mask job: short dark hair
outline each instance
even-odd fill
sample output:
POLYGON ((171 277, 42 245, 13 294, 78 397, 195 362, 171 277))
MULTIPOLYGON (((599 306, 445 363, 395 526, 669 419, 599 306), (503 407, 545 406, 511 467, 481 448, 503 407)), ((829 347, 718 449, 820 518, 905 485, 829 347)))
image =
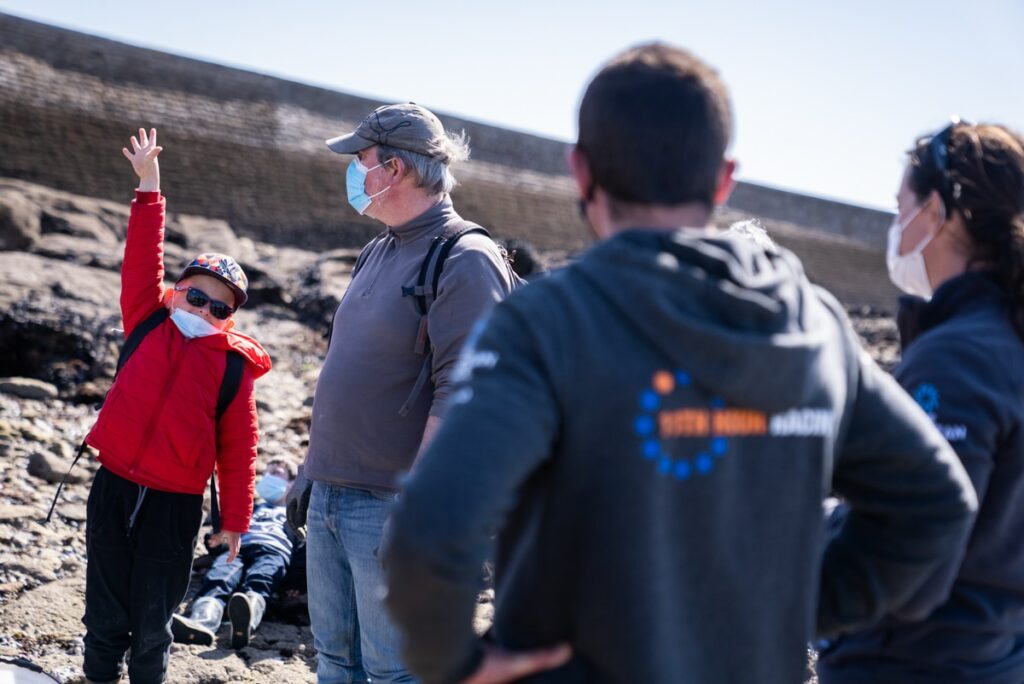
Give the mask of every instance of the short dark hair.
POLYGON ((676 205, 694 202, 712 206, 732 128, 731 104, 727 89, 715 70, 685 50, 660 43, 651 43, 632 48, 613 58, 590 82, 580 104, 578 148, 585 158, 591 171, 594 185, 602 188, 613 202, 637 204, 676 205))

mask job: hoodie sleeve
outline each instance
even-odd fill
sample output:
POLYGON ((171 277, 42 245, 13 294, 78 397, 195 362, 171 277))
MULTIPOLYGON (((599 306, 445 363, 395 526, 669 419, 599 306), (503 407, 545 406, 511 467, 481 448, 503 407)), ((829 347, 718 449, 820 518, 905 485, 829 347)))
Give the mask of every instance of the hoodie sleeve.
POLYGON ((146 192, 136 191, 136 196, 131 205, 121 276, 121 294, 120 301, 125 337, 147 316, 160 306, 162 301, 164 272, 163 253, 165 210, 165 199, 157 192, 146 192))
POLYGON ((453 373, 462 383, 455 389, 441 430, 411 474, 392 517, 390 535, 382 556, 388 585, 386 606, 405 637, 404 661, 424 684, 460 681, 477 669, 483 650, 472 626, 483 561, 491 554, 493 530, 501 529, 523 483, 549 458, 561 412, 529 325, 506 304, 497 306, 476 343, 471 337, 453 373))
POLYGON ((432 381, 434 389, 430 415, 440 417, 445 412, 451 388, 451 374, 461 349, 475 322, 485 315, 494 304, 502 300, 510 291, 510 285, 500 255, 490 238, 472 233, 461 239, 445 262, 438 288, 438 296, 428 310, 428 331, 433 350, 432 381))
POLYGON ((978 506, 974 491, 954 452, 920 409, 891 376, 881 371, 858 345, 856 369, 845 432, 837 447, 832 486, 847 502, 846 519, 824 549, 818 613, 818 634, 827 637, 864 627, 891 613, 904 618, 923 617, 934 605, 911 601, 931 574, 961 554, 978 506))
POLYGON ((220 503, 222 529, 235 532, 246 532, 249 528, 253 507, 256 454, 259 436, 257 410, 254 389, 254 374, 247 364, 237 394, 222 416, 217 432, 217 478, 220 503))

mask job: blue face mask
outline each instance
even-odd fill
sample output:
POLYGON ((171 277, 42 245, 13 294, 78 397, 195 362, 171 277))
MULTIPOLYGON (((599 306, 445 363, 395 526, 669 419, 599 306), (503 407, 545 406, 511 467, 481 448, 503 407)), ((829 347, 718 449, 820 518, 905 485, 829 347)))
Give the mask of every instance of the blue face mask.
POLYGON ((278 504, 284 499, 288 486, 288 482, 274 475, 266 474, 257 482, 256 491, 263 500, 271 504, 278 504))
POLYGON ((194 338, 207 336, 223 332, 218 328, 211 324, 203 318, 197 315, 175 308, 170 315, 171 319, 182 334, 187 338, 194 338))
POLYGON ((346 174, 347 197, 350 204, 359 214, 363 215, 372 202, 374 198, 389 190, 391 185, 372 195, 367 195, 365 191, 365 182, 367 174, 371 171, 384 165, 380 164, 368 169, 359 159, 355 158, 348 166, 346 174))

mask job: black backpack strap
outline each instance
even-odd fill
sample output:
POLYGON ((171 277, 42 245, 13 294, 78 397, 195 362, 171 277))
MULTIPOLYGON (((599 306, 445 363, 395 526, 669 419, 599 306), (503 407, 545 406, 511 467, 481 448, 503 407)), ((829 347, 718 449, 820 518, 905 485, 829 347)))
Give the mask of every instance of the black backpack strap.
POLYGON ((436 263, 433 269, 433 274, 430 295, 435 298, 439 288, 439 284, 445 262, 453 248, 460 239, 466 235, 475 233, 484 235, 489 238, 491 237, 487 230, 480 226, 475 224, 468 224, 468 227, 465 228, 445 239, 436 263))
MULTIPOLYGON (((114 377, 114 383, 120 372, 146 336, 150 332, 170 317, 167 308, 162 305, 143 320, 130 332, 122 346, 119 354, 114 377)), ((84 436, 72 462, 59 484, 43 524, 49 523, 63 488, 68 477, 85 451, 87 445, 84 436)), ((97 408, 102 407, 106 397, 97 404, 97 408)))
MULTIPOLYGON (((236 351, 228 350, 225 369, 218 396, 216 411, 216 421, 218 425, 225 412, 237 394, 241 384, 244 367, 244 357, 236 351)), ((216 466, 210 480, 211 498, 211 521, 214 533, 220 532, 221 524, 218 495, 216 483, 216 466)))
POLYGON ((122 346, 118 359, 115 375, 115 381, 118 374, 141 343, 146 335, 166 320, 169 316, 169 310, 162 305, 144 319, 130 332, 122 346))
POLYGON ((462 229, 456 232, 435 236, 421 264, 416 284, 412 287, 402 287, 402 296, 415 296, 418 308, 422 316, 426 315, 432 302, 436 297, 442 272, 447 258, 457 242, 464 236, 471 233, 480 233, 490 237, 489 233, 483 228, 475 224, 467 223, 468 227, 462 229))
POLYGON ((429 303, 427 299, 428 292, 426 287, 429 275, 438 268, 438 260, 446 239, 443 235, 434 237, 421 264, 416 283, 413 287, 402 287, 402 296, 414 296, 421 316, 425 316, 429 308, 429 303))
POLYGON ((473 233, 480 233, 490 238, 490 234, 482 227, 474 223, 466 222, 465 227, 455 232, 435 237, 421 265, 416 287, 402 289, 403 296, 415 296, 421 314, 420 325, 416 339, 414 351, 425 356, 420 372, 408 397, 399 410, 399 416, 406 417, 430 379, 432 372, 432 349, 430 345, 427 314, 430 306, 436 297, 444 265, 450 253, 456 244, 463 236, 473 233), (431 285, 427 285, 429 275, 431 285))
POLYGON ((245 363, 244 357, 238 351, 228 350, 225 369, 218 396, 215 416, 218 424, 230 404, 237 394, 241 384, 245 363))

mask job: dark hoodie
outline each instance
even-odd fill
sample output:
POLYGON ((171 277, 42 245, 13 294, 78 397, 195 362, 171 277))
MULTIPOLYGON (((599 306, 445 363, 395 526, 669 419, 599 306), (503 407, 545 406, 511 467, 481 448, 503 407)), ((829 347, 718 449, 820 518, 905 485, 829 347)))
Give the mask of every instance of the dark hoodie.
POLYGON ((387 605, 407 638, 406 663, 426 683, 458 681, 477 668, 483 649, 471 630, 480 563, 492 550, 491 534, 498 531, 495 620, 488 639, 503 648, 521 650, 569 642, 575 655, 571 663, 534 681, 569 682, 801 682, 808 638, 868 623, 902 607, 928 573, 957 550, 974 515, 975 495, 952 451, 916 404, 861 351, 839 305, 807 281, 797 260, 788 252, 768 253, 746 239, 634 230, 620 235, 590 250, 578 263, 513 295, 497 309, 464 351, 455 375, 464 383, 454 394, 442 430, 413 472, 396 511, 384 558, 389 587, 387 605), (822 498, 833 487, 853 504, 850 525, 822 552, 822 498))
POLYGON ((819 663, 820 680, 829 684, 967 682, 982 684, 1019 684, 1024 681, 1024 452, 1024 342, 1010 323, 1005 292, 989 274, 974 271, 944 282, 929 303, 912 297, 901 300, 900 333, 906 352, 894 375, 925 409, 960 457, 977 492, 981 506, 965 552, 941 570, 919 592, 929 604, 941 604, 922 621, 913 623, 891 617, 873 628, 833 641, 822 653, 819 663))

